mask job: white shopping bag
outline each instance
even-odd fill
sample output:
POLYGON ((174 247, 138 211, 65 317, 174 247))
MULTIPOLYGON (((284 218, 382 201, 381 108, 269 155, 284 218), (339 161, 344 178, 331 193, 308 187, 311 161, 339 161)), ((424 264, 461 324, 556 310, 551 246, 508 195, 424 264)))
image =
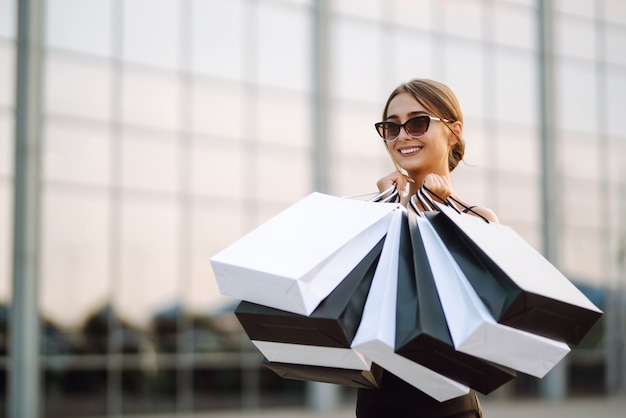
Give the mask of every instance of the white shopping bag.
POLYGON ((352 344, 353 349, 365 355, 365 357, 432 397, 441 402, 467 394, 470 391, 468 387, 435 372, 394 352, 395 340, 396 309, 398 262, 402 216, 402 211, 397 211, 394 216, 388 232, 368 296, 359 328, 352 344))
POLYGON ((336 197, 315 192, 283 211, 214 256, 210 260, 221 293, 235 298, 302 315, 309 315, 318 305, 359 262, 387 233, 392 212, 401 205, 394 203, 377 203, 336 197))
POLYGON ((287 363, 358 370, 370 370, 372 364, 371 360, 365 358, 362 354, 355 350, 348 348, 328 347, 298 344, 253 340, 251 341, 267 359, 271 362, 287 363))
POLYGON ((497 323, 477 294, 440 238, 428 221, 430 214, 426 213, 424 218, 419 219, 424 244, 453 342, 457 350, 541 378, 560 361, 570 350, 567 344, 497 323))
POLYGON ((432 214, 430 218, 433 226, 453 254, 471 284, 477 291, 497 322, 574 345, 578 344, 600 317, 602 313, 574 284, 509 226, 487 222, 477 217, 457 212, 451 207, 434 203, 438 211, 432 214), (483 273, 475 270, 477 265, 488 266, 489 275, 483 273), (459 255, 459 251, 472 254, 470 257, 459 255))

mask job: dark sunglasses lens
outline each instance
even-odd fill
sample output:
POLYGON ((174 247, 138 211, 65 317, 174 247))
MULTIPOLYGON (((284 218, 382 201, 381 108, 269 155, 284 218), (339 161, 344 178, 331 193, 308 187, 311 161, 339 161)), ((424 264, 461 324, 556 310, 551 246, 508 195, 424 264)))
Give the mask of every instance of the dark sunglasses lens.
POLYGON ((410 136, 417 137, 424 135, 428 129, 430 120, 429 116, 419 116, 408 120, 405 124, 405 129, 410 136))
POLYGON ((377 125, 380 136, 386 140, 390 140, 394 139, 399 135, 400 126, 392 122, 383 122, 377 125))

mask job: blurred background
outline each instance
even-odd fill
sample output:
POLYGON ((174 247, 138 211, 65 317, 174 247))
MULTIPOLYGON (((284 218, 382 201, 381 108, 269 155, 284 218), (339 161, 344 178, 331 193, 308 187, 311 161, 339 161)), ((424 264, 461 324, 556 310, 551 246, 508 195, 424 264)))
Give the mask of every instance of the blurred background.
POLYGON ((244 410, 274 407, 319 408, 321 392, 327 405, 350 405, 355 390, 281 379, 266 369, 232 314, 236 301, 220 296, 208 261, 211 256, 281 210, 315 190, 341 196, 375 191, 375 180, 394 169, 374 128, 389 93, 401 82, 417 77, 439 79, 456 91, 465 115, 466 160, 453 173, 455 188, 468 202, 488 206, 561 269, 605 314, 583 342, 544 380, 522 375, 489 397, 519 399, 623 395, 626 391, 626 145, 626 2, 617 0, 271 0, 0 0, 0 417, 8 416, 12 362, 8 349, 36 345, 31 356, 39 381, 29 390, 43 417, 128 416, 141 413, 171 416, 221 410, 244 410), (13 251, 21 241, 14 214, 22 214, 19 188, 27 186, 34 212, 23 222, 36 224, 34 274, 23 280, 13 251), (18 3, 29 4, 30 31, 42 36, 35 46, 34 73, 25 74, 18 58, 18 3), (18 122, 28 111, 39 150, 34 157, 17 156, 18 122), (23 163, 37 168, 39 175, 29 187, 16 180, 16 166, 23 163), (11 312, 30 312, 36 320, 11 323, 11 312), (35 89, 40 78, 39 95, 19 93, 20 78, 35 89))

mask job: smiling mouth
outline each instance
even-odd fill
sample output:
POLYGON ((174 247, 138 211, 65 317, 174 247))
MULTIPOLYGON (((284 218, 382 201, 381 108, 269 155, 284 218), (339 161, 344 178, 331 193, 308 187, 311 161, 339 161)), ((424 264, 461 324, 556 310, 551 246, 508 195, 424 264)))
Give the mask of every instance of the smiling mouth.
POLYGON ((414 147, 410 148, 401 149, 398 151, 402 154, 409 154, 417 152, 421 150, 423 148, 419 147, 414 147))

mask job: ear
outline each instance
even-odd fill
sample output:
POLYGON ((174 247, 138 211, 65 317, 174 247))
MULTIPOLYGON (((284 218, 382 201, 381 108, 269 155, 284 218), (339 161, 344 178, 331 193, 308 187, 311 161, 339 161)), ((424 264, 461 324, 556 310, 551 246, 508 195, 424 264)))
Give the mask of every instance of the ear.
POLYGON ((448 137, 448 144, 451 148, 453 146, 458 142, 459 142, 462 137, 463 126, 462 122, 458 121, 454 121, 456 122, 449 123, 448 126, 450 130, 448 137))

